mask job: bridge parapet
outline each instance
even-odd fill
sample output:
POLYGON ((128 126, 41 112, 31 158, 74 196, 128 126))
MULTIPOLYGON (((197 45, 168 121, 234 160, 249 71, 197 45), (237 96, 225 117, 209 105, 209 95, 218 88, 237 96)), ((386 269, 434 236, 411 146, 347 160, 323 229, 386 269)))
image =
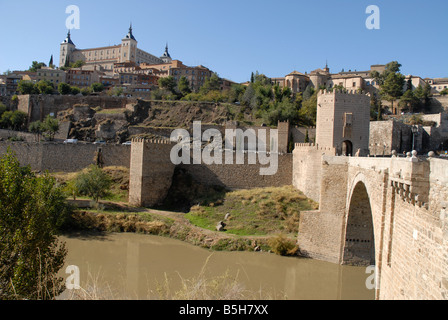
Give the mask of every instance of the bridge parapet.
POLYGON ((414 154, 414 157, 402 158, 393 157, 391 160, 389 180, 392 191, 399 195, 402 200, 417 206, 427 209, 429 205, 430 175, 430 166, 428 161, 416 158, 414 154))

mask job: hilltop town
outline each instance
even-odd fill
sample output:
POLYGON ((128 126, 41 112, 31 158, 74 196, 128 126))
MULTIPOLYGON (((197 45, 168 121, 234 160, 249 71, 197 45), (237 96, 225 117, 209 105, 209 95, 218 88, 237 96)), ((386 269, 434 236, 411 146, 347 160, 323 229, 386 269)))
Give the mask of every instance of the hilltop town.
MULTIPOLYGON (((441 151, 448 149, 448 121, 445 111, 448 106, 448 78, 434 79, 399 74, 399 63, 391 63, 392 73, 401 75, 402 92, 387 94, 383 88, 387 65, 373 65, 366 71, 346 70, 333 74, 328 66, 308 72, 294 71, 283 77, 272 77, 253 73, 249 82, 239 83, 220 78, 217 73, 204 66, 187 66, 181 61, 172 58, 166 45, 164 53, 159 57, 140 49, 131 25, 120 45, 87 49, 78 49, 69 33, 60 45, 59 67, 55 65, 52 55, 49 64, 35 61, 28 71, 9 71, 0 76, 0 90, 1 100, 8 110, 17 110, 23 112, 19 126, 22 132, 30 131, 28 127, 32 122, 42 121, 49 115, 59 119, 61 128, 56 136, 57 140, 74 139, 90 142, 99 140, 114 143, 123 143, 137 136, 169 138, 160 128, 189 126, 186 119, 194 119, 221 126, 237 121, 243 126, 260 125, 277 126, 278 122, 289 121, 291 126, 291 134, 286 145, 310 141, 315 136, 315 96, 312 104, 308 100, 321 89, 371 93, 370 155, 390 155, 393 149, 400 153, 415 149, 420 152, 441 151), (216 103, 218 107, 210 107, 209 103, 216 103), (166 101, 180 102, 173 105, 166 101)), ((0 126, 10 131, 1 133, 0 138, 33 141, 35 135, 11 132, 12 127, 7 119, 0 126)))
MULTIPOLYGON (((351 70, 332 73, 329 66, 309 72, 293 71, 283 77, 273 77, 255 72, 243 84, 220 78, 217 71, 203 66, 189 66, 172 58, 167 45, 160 58, 140 49, 131 24, 120 45, 78 50, 69 32, 60 46, 59 66, 54 65, 52 55, 48 65, 34 61, 29 70, 8 72, 0 77, 0 151, 3 155, 12 149, 21 165, 28 165, 32 171, 66 175, 83 172, 93 164, 95 168, 122 168, 128 175, 119 179, 125 199, 120 205, 133 208, 163 208, 169 201, 176 202, 182 214, 165 216, 178 222, 187 214, 195 228, 175 230, 191 242, 207 248, 216 248, 226 225, 236 222, 220 211, 216 216, 218 226, 199 227, 224 200, 199 201, 195 196, 212 192, 214 196, 233 190, 280 188, 281 192, 293 194, 286 202, 302 201, 307 203, 301 209, 286 207, 283 195, 277 195, 277 202, 258 204, 261 192, 240 201, 246 206, 255 205, 257 218, 284 222, 292 239, 293 254, 340 264, 363 266, 377 265, 380 282, 375 290, 376 299, 446 299, 448 295, 446 248, 448 241, 447 191, 448 109, 448 78, 432 79, 400 74, 401 64, 395 60, 363 71, 351 70), (231 141, 228 155, 216 154, 213 163, 173 163, 173 132, 176 128, 188 133, 187 146, 198 144, 204 153, 217 135, 224 136, 220 143, 231 141), (273 174, 262 176, 261 172, 274 157, 277 167, 273 174), (194 137, 194 122, 201 122, 200 138, 194 137), (254 133, 254 138, 237 135, 242 131, 254 133), (214 138, 201 136, 210 129, 214 138), (233 160, 242 154, 243 162, 233 160)), ((232 237, 223 241, 236 250, 249 247, 257 252, 260 247, 243 237, 244 246, 232 237)), ((165 221, 156 226, 166 234, 174 231, 165 221)), ((258 221, 249 236, 257 236, 258 221)), ((67 178, 66 187, 73 187, 67 178)))

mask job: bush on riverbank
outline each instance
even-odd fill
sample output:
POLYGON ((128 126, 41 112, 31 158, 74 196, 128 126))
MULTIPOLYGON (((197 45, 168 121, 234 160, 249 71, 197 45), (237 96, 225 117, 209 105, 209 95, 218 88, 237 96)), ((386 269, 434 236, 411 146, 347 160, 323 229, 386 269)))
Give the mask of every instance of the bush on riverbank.
POLYGON ((167 218, 165 219, 156 219, 152 216, 148 214, 127 214, 120 212, 111 212, 97 213, 86 211, 82 211, 78 210, 73 213, 69 222, 64 229, 70 231, 89 230, 87 231, 110 232, 127 232, 157 235, 168 235, 173 221, 167 218))
POLYGON ((227 214, 230 214, 230 218, 226 222, 226 233, 244 236, 262 236, 276 234, 280 232, 291 235, 297 234, 299 224, 301 211, 313 210, 317 209, 317 204, 302 194, 302 193, 291 186, 276 188, 272 187, 248 190, 242 190, 226 193, 222 200, 192 207, 190 212, 185 216, 192 224, 205 229, 214 230, 219 221, 224 221, 227 214))

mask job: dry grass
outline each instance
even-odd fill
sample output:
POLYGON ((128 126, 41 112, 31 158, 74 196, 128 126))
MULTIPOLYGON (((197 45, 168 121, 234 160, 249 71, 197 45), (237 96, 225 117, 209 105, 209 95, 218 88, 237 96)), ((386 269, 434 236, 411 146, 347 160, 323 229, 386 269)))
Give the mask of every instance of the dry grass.
POLYGON ((114 212, 109 212, 97 213, 86 211, 77 211, 72 214, 71 229, 91 230, 103 232, 129 232, 156 235, 168 235, 173 221, 168 218, 157 218, 149 214, 124 213, 114 212))
MULTIPOLYGON (((264 300, 285 299, 285 294, 260 290, 255 291, 246 289, 244 284, 238 278, 240 274, 233 275, 228 271, 221 275, 213 276, 207 276, 207 266, 212 255, 210 255, 204 264, 198 275, 188 279, 183 277, 178 272, 178 279, 171 279, 165 274, 161 281, 156 281, 155 287, 149 287, 147 293, 147 300, 184 300, 188 301, 197 300, 264 300)), ((119 291, 104 280, 99 272, 93 276, 89 270, 87 282, 81 288, 74 290, 66 290, 62 295, 57 298, 60 300, 126 300, 135 299, 125 293, 119 291)))
POLYGON ((281 232, 288 234, 296 234, 299 226, 301 211, 314 210, 318 208, 318 204, 309 199, 300 192, 291 186, 276 188, 273 187, 247 190, 241 190, 227 193, 221 203, 216 203, 193 206, 186 217, 195 225, 207 229, 214 230, 217 223, 223 220, 226 214, 230 212, 231 218, 227 222, 227 232, 232 234, 248 236, 255 235, 272 235, 281 232))
POLYGON ((261 300, 284 299, 284 295, 280 294, 274 294, 262 291, 261 289, 257 291, 252 291, 247 289, 238 278, 240 273, 232 276, 228 269, 224 274, 213 277, 207 277, 206 273, 208 263, 212 255, 207 258, 207 259, 199 274, 195 277, 188 279, 184 278, 178 273, 181 285, 179 290, 172 290, 172 280, 169 279, 166 274, 163 282, 158 284, 156 290, 158 299, 163 300, 183 300, 187 301, 196 300, 261 300))
MULTIPOLYGON (((107 200, 122 202, 128 202, 129 179, 130 173, 129 168, 117 166, 110 166, 103 168, 105 173, 109 175, 112 180, 112 184, 110 190, 110 194, 104 199, 107 200)), ((60 184, 64 186, 71 181, 75 180, 80 173, 84 173, 88 171, 88 167, 78 172, 64 173, 53 173, 52 175, 60 184)), ((67 195, 68 197, 72 197, 72 195, 68 190, 67 195)))

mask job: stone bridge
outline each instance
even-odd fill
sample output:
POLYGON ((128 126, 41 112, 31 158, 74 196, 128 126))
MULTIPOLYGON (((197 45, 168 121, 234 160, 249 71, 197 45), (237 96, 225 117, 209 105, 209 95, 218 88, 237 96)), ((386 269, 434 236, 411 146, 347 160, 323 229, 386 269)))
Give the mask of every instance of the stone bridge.
POLYGON ((414 156, 406 158, 371 158, 327 156, 315 148, 315 153, 309 148, 304 152, 303 148, 296 146, 293 163, 293 185, 321 204, 318 211, 302 212, 298 238, 298 243, 302 253, 309 257, 336 263, 363 266, 376 265, 376 299, 448 299, 448 161, 435 158, 418 158, 414 156))

